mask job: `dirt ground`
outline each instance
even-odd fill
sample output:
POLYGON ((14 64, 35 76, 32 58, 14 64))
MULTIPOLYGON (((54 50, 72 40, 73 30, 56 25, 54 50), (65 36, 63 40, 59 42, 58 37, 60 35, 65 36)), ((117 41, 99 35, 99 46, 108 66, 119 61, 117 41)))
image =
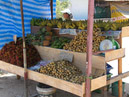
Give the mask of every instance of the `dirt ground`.
MULTIPOLYGON (((24 97, 24 79, 22 78, 19 80, 16 79, 16 75, 12 74, 9 73, 9 74, 0 75, 0 97, 24 97)), ((37 82, 36 82, 29 80, 28 83, 29 97, 35 97, 36 94, 37 96, 37 92, 35 87, 36 87, 37 82)), ((71 94, 67 92, 65 92, 61 90, 57 90, 56 95, 56 97, 78 97, 78 96, 71 94)), ((100 94, 92 93, 92 97, 101 97, 101 96, 100 94)), ((114 96, 111 96, 111 92, 110 94, 109 92, 107 97, 112 97, 114 96)))

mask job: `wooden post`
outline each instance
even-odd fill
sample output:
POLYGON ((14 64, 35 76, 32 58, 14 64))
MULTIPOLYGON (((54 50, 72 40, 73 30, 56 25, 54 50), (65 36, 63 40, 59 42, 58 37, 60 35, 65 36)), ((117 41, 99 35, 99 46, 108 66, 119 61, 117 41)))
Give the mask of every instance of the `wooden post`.
POLYGON ((103 97, 107 97, 107 86, 106 86, 102 88, 101 89, 102 94, 101 92, 102 96, 103 97))
POLYGON ((51 14, 51 18, 53 21, 53 0, 50 0, 50 4, 51 14))
POLYGON ((88 34, 87 39, 87 52, 86 56, 87 54, 86 63, 86 76, 87 74, 86 83, 86 87, 85 92, 86 90, 86 95, 84 96, 89 97, 91 97, 91 81, 90 77, 92 72, 92 48, 93 34, 93 25, 94 19, 93 21, 94 15, 94 0, 89 0, 88 11, 88 21, 87 34, 88 34))
POLYGON ((86 94, 85 93, 86 89, 85 91, 86 87, 85 89, 86 84, 84 82, 82 85, 82 96, 80 97, 85 97, 86 94))
MULTIPOLYGON (((118 89, 119 97, 122 97, 123 94, 122 91, 123 93, 122 88, 122 79, 118 81, 118 89)), ((118 59, 118 74, 121 74, 122 72, 122 58, 118 59)), ((121 49, 122 47, 122 34, 120 34, 120 39, 118 41, 120 45, 121 49)))
MULTIPOLYGON (((103 97, 107 97, 107 86, 106 86, 102 88, 101 89, 102 94, 101 92, 102 96, 103 97)), ((106 75, 107 73, 106 66, 106 62, 105 65, 105 70, 104 74, 106 75)))
POLYGON ((27 81, 28 77, 27 68, 27 64, 26 51, 25 38, 25 34, 24 25, 24 21, 23 8, 23 4, 22 0, 20 0, 21 16, 22 29, 23 39, 23 56, 24 70, 24 90, 25 88, 24 93, 25 97, 28 97, 28 90, 27 81))

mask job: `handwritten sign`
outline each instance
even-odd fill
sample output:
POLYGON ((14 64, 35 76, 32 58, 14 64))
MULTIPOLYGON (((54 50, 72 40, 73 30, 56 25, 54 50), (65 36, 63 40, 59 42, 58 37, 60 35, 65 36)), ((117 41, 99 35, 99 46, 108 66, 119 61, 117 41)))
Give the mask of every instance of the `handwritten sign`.
POLYGON ((76 30, 77 29, 60 29, 59 34, 68 34, 73 35, 77 35, 76 30))
POLYGON ((70 62, 74 61, 73 60, 73 56, 75 56, 71 53, 64 52, 60 52, 59 59, 62 60, 66 60, 70 62))

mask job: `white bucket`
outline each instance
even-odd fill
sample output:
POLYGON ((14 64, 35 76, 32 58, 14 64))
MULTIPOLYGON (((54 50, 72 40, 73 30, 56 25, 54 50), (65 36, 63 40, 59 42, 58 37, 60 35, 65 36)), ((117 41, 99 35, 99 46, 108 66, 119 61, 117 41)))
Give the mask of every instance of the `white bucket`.
POLYGON ((53 97, 53 95, 56 91, 56 89, 52 87, 50 88, 42 88, 38 87, 38 84, 36 87, 37 92, 39 93, 40 97, 53 97))

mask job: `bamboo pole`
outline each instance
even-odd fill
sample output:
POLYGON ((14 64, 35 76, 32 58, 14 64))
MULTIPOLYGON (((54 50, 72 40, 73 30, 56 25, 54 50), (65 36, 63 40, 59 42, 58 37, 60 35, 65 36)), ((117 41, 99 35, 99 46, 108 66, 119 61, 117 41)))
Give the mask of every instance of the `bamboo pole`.
POLYGON ((93 33, 93 24, 94 10, 94 0, 89 0, 88 9, 88 21, 87 34, 88 32, 87 41, 87 52, 86 67, 86 73, 87 77, 86 82, 86 90, 85 88, 86 92, 86 97, 91 97, 91 81, 90 77, 92 72, 92 47, 93 33))
POLYGON ((22 27, 23 41, 23 56, 24 60, 23 58, 24 63, 23 61, 24 65, 24 96, 27 97, 28 97, 28 90, 27 81, 28 77, 27 70, 27 65, 26 52, 25 40, 25 36, 24 25, 24 21, 23 8, 23 4, 22 0, 20 0, 21 16, 22 23, 22 27))
POLYGON ((51 15, 51 19, 53 20, 53 0, 50 1, 51 15))

